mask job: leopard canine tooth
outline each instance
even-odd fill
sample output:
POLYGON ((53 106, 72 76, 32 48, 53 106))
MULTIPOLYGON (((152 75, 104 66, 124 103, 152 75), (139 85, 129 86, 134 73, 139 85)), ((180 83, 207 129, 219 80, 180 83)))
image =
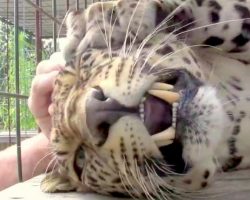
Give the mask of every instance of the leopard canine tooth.
POLYGON ((172 85, 160 82, 157 82, 153 84, 151 88, 151 90, 171 90, 175 87, 172 85))
POLYGON ((158 90, 149 90, 148 93, 161 99, 169 103, 169 104, 173 104, 173 103, 178 101, 180 98, 180 94, 179 94, 175 92, 170 91, 158 90))
POLYGON ((169 128, 163 131, 153 135, 151 137, 154 141, 158 147, 166 146, 167 145, 172 144, 175 137, 175 129, 173 127, 169 127, 169 128))

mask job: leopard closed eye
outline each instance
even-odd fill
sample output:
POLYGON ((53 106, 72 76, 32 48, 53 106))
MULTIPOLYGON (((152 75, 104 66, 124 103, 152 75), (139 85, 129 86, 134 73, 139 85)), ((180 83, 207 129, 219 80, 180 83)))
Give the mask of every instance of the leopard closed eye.
POLYGON ((212 184, 215 174, 219 172, 250 167, 250 132, 250 78, 250 0, 121 0, 94 3, 84 11, 71 11, 66 19, 67 31, 66 45, 62 52, 66 61, 66 68, 57 76, 53 97, 55 107, 53 117, 53 127, 51 133, 51 143, 59 168, 47 174, 41 185, 42 190, 46 192, 71 191, 91 191, 107 195, 139 198, 172 199, 178 197, 185 199, 194 193, 212 184))

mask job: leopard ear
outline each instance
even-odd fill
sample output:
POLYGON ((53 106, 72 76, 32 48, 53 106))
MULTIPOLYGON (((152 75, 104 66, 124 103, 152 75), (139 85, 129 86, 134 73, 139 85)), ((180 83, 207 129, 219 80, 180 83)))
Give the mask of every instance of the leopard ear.
POLYGON ((70 179, 65 176, 62 176, 59 172, 55 170, 56 171, 51 172, 47 174, 46 174, 45 178, 41 181, 41 185, 40 186, 42 191, 45 192, 49 193, 62 192, 66 192, 73 191, 77 190, 76 186, 74 186, 70 180, 70 179))
POLYGON ((74 11, 76 10, 72 10, 68 12, 66 16, 66 22, 67 34, 65 42, 62 48, 63 55, 65 60, 66 60, 66 63, 71 61, 74 57, 77 47, 82 39, 84 38, 86 31, 86 25, 85 12, 84 10, 80 10, 74 11))

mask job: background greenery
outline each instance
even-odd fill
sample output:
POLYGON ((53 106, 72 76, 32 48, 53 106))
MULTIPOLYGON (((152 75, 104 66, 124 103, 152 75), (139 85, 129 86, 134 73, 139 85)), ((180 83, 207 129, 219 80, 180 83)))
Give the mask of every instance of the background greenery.
MULTIPOLYGON (((14 27, 0 21, 0 91, 11 93, 15 93, 15 68, 14 49, 15 45, 14 40, 14 27)), ((35 72, 36 61, 35 56, 35 43, 33 35, 25 31, 20 30, 19 35, 19 58, 20 94, 28 96, 31 83, 33 77, 35 72)), ((4 131, 14 131, 16 122, 15 121, 16 112, 15 107, 15 98, 8 98, 0 95, 0 133, 4 131)), ((31 114, 28 109, 27 104, 27 100, 20 100, 21 112, 21 130, 33 130, 37 128, 34 120, 31 114)), ((43 53, 46 57, 49 52, 44 51, 43 53)))

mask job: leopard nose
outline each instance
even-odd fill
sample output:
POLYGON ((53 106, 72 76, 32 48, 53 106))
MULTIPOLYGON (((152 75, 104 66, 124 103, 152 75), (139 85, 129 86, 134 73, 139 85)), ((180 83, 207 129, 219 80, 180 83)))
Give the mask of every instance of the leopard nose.
POLYGON ((86 119, 87 127, 92 135, 99 140, 98 145, 100 146, 105 143, 106 139, 107 139, 110 127, 120 118, 126 115, 138 113, 136 108, 129 108, 119 103, 119 102, 112 98, 105 96, 102 89, 98 87, 91 89, 91 91, 86 100, 86 119))

